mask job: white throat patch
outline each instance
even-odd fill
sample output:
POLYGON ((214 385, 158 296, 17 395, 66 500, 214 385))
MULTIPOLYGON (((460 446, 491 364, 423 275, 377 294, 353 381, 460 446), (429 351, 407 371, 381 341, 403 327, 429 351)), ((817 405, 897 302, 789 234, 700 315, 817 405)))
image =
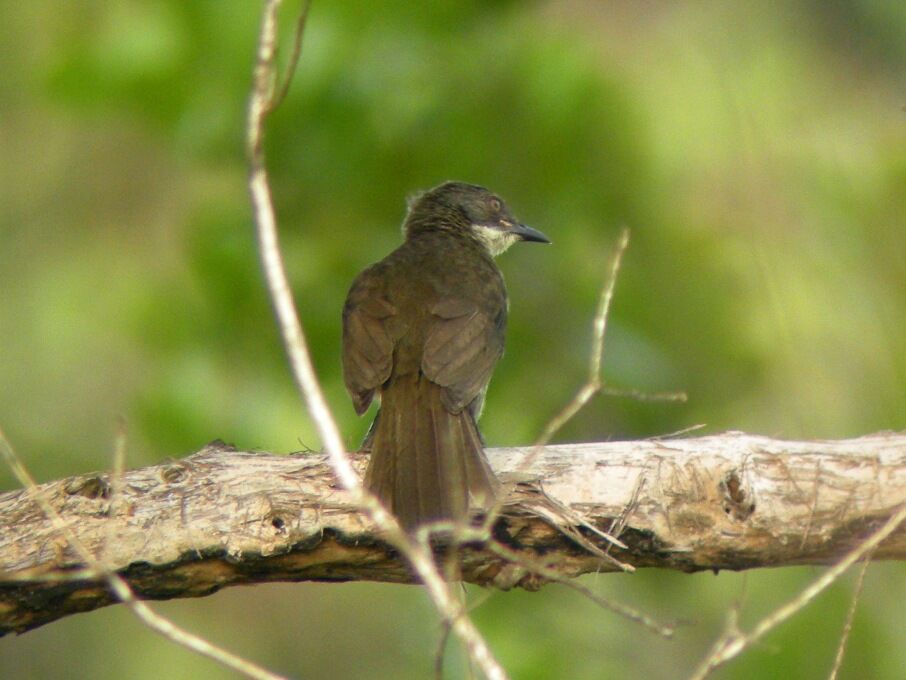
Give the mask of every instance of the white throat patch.
POLYGON ((471 224, 472 232, 494 257, 497 256, 506 250, 520 238, 512 232, 506 231, 477 224, 471 224))

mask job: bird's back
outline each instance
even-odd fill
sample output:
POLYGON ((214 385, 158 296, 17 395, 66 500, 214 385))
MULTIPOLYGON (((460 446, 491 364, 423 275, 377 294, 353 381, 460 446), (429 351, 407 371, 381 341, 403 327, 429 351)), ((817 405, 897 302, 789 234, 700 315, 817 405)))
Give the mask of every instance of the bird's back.
POLYGON ((507 297, 502 274, 493 259, 474 244, 442 232, 420 234, 408 240, 382 260, 363 271, 353 284, 347 300, 347 308, 379 299, 393 308, 394 314, 383 321, 393 345, 392 376, 409 374, 421 370, 427 336, 439 321, 432 312, 441 303, 457 303, 486 317, 492 322, 495 331, 492 341, 502 349, 506 325, 507 297))

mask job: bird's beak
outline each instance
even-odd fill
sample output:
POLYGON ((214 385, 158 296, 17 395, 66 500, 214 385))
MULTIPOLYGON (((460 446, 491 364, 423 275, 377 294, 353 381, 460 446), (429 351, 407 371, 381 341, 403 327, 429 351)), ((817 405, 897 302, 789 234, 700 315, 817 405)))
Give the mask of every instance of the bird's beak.
POLYGON ((509 228, 508 230, 519 237, 521 241, 545 243, 549 244, 551 242, 547 236, 540 231, 526 225, 520 223, 516 223, 509 228))

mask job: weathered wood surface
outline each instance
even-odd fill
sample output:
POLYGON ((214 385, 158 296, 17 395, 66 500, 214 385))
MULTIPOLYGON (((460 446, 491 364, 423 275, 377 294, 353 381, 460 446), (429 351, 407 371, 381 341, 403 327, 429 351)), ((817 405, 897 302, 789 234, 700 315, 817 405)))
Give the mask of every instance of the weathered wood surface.
MULTIPOLYGON (((531 448, 489 449, 490 462, 504 479, 520 479, 495 530, 495 540, 532 558, 541 554, 547 568, 567 577, 617 568, 569 539, 558 505, 577 511, 592 525, 606 531, 623 515, 626 519, 619 535, 628 549, 610 548, 612 556, 637 567, 662 567, 687 571, 830 563, 845 554, 906 503, 906 434, 884 433, 843 441, 782 441, 732 432, 711 437, 546 446, 527 469, 521 463, 531 448)), ((125 578, 142 598, 158 599, 207 595, 227 585, 282 580, 369 580, 410 582, 410 573, 337 487, 325 455, 309 453, 284 456, 238 451, 218 442, 181 461, 127 471, 114 495, 109 474, 85 475, 44 484, 39 488, 85 546, 125 578)), ((72 613, 89 610, 113 602, 102 578, 60 578, 83 566, 67 540, 52 525, 27 489, 0 493, 0 634, 27 630, 72 613)), ((538 587, 543 580, 475 543, 462 551, 462 577, 468 581, 496 587, 538 587)), ((873 559, 906 558, 906 528, 900 527, 876 552, 873 559)), ((582 534, 605 550, 609 544, 584 528, 582 534)))

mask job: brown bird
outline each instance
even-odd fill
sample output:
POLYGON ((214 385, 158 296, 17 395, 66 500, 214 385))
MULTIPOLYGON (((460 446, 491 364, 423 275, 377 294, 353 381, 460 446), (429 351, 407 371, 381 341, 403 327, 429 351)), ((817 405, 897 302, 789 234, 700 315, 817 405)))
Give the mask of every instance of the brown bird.
POLYGON ((503 277, 493 258, 518 241, 550 242, 545 235, 516 221, 500 198, 483 187, 449 181, 412 199, 403 225, 404 243, 387 257, 364 270, 353 283, 344 305, 342 359, 345 383, 358 415, 365 413, 376 393, 380 398, 380 409, 361 448, 372 453, 364 483, 397 517, 403 527, 410 531, 426 522, 441 520, 466 521, 470 509, 492 506, 499 484, 485 457, 477 424, 492 371, 503 352, 508 303, 503 277))

